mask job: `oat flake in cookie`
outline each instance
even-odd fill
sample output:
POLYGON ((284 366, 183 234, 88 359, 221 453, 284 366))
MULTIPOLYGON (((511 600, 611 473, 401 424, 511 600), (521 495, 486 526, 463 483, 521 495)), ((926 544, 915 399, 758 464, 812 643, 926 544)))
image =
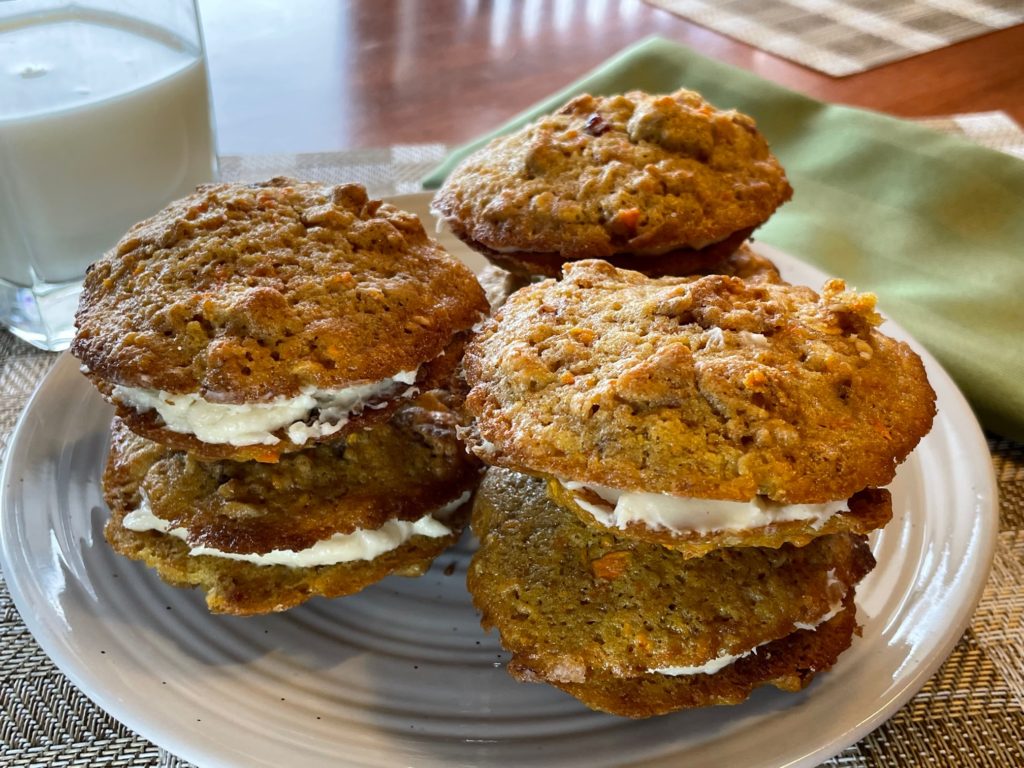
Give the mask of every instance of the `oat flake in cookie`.
POLYGON ((384 419, 400 399, 447 380, 469 331, 488 307, 473 273, 427 236, 417 216, 368 197, 360 185, 328 186, 279 178, 264 183, 207 185, 136 226, 88 272, 76 321, 79 331, 70 349, 131 429, 155 441, 208 458, 276 460, 279 454, 335 438, 372 420, 384 419))
POLYGON ((518 273, 557 276, 564 261, 598 257, 652 275, 689 274, 733 251, 793 193, 782 168, 752 119, 738 112, 717 110, 692 91, 681 90, 664 96, 637 92, 608 97, 579 95, 555 113, 489 143, 455 169, 435 196, 433 208, 459 238, 504 268, 518 273))

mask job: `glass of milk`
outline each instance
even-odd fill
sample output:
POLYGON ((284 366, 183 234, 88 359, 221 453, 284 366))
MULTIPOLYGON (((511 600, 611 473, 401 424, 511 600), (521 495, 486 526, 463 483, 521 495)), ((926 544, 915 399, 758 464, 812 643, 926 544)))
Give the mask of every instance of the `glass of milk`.
POLYGON ((46 2, 42 0, 1 0, 0 5, 0 323, 29 343, 48 350, 66 349, 74 335, 73 318, 86 268, 116 243, 128 228, 217 175, 206 63, 195 0, 86 0, 82 2, 46 2))

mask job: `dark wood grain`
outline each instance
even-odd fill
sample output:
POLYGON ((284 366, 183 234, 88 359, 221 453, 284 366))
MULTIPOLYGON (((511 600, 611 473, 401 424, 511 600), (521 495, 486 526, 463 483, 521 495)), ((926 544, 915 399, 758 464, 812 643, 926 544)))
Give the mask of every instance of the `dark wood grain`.
POLYGON ((866 107, 901 116, 919 116, 1002 109, 1024 123, 1024 26, 996 32, 847 78, 832 78, 730 39, 637 0, 308 0, 298 3, 250 0, 241 19, 238 4, 223 0, 200 0, 208 47, 221 153, 308 152, 426 142, 460 143, 498 125, 517 112, 573 80, 621 49, 654 33, 822 100, 866 107))

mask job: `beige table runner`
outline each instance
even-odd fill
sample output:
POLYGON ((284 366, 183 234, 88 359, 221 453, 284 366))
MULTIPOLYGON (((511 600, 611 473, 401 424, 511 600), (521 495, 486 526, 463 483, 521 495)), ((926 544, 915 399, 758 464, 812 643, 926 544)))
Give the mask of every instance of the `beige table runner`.
POLYGON ((887 63, 945 47, 959 41, 1024 22, 1024 2, 1020 0, 645 0, 650 4, 660 7, 719 33, 833 76, 844 76, 868 70, 887 63))
MULTIPOLYGON (((1024 766, 1024 444, 994 439, 989 444, 999 484, 1001 503, 999 542, 992 576, 971 625, 941 669, 907 705, 880 728, 824 765, 834 768, 900 768, 907 766, 1024 766)), ((0 766, 164 766, 174 768, 189 765, 139 737, 97 707, 69 683, 38 646, 24 626, 0 578, 0 766)), ((340 153, 222 158, 222 176, 231 180, 258 180, 280 173, 329 182, 360 181, 376 196, 418 191, 419 180, 447 155, 447 147, 436 143, 340 153)), ((5 453, 9 435, 30 393, 57 357, 34 349, 0 330, 0 458, 5 453)), ((959 132, 992 148, 1024 156, 1024 133, 1001 112, 928 121, 939 130, 959 132)))

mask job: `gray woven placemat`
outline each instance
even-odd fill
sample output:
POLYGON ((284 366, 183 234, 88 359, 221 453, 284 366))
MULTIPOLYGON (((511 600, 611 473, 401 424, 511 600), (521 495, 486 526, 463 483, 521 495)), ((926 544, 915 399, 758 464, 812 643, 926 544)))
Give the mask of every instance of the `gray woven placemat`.
POLYGON ((220 158, 220 173, 224 180, 249 182, 263 180, 278 174, 290 175, 305 180, 329 183, 358 183, 364 185, 372 195, 404 194, 422 191, 420 180, 445 158, 448 149, 444 144, 421 144, 417 145, 399 145, 381 149, 354 150, 340 153, 283 154, 247 156, 226 156, 220 158))
MULTIPOLYGON (((1001 523, 995 568, 970 627, 939 671, 905 707, 868 737, 824 764, 833 768, 902 768, 906 766, 1024 766, 1024 461, 1024 444, 992 439, 990 447, 997 474, 1001 500, 1001 523)), ((143 739, 105 713, 71 685, 37 645, 22 622, 0 578, 0 766, 23 768, 30 766, 162 766, 178 768, 189 765, 143 739)), ((360 181, 376 196, 418 191, 418 180, 445 156, 443 145, 416 145, 386 149, 327 154, 221 158, 222 176, 231 180, 257 180, 281 173, 329 182, 360 181)), ((8 437, 29 395, 57 356, 40 352, 0 330, 0 461, 5 454, 8 437)), ((1020 130, 1000 113, 932 120, 937 129, 959 132, 997 149, 1024 151, 1020 130)))
POLYGON ((887 63, 945 47, 959 41, 1024 22, 1024 2, 1015 0, 644 0, 727 36, 833 76, 844 76, 871 69, 887 63))

